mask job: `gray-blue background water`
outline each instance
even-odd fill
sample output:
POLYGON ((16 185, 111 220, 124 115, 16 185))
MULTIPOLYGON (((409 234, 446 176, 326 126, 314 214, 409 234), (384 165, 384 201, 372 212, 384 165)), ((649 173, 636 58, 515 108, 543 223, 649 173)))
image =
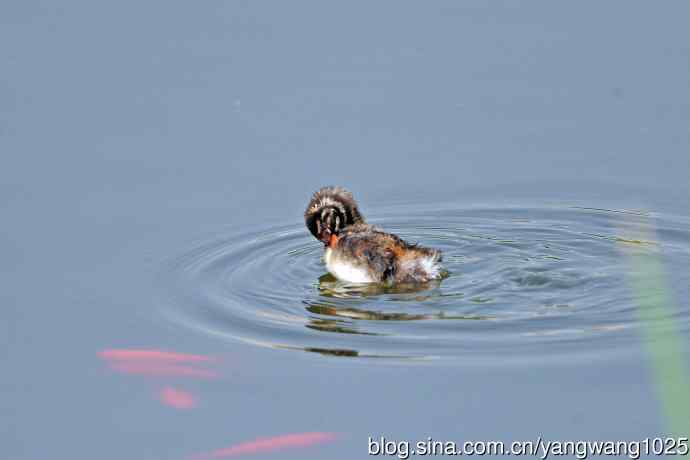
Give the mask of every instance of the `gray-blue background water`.
POLYGON ((647 246, 663 260, 677 310, 675 320, 686 344, 689 322, 690 174, 690 7, 684 2, 416 2, 67 2, 11 1, 0 5, 0 275, 0 357, 0 452, 5 459, 82 458, 181 458, 262 437, 317 431, 339 433, 337 442, 262 454, 269 458, 366 458, 366 437, 464 439, 638 439, 667 432, 626 273, 626 215, 655 221, 658 241, 647 246), (302 228, 302 212, 312 191, 327 183, 350 187, 369 219, 406 237, 443 249, 451 276, 436 289, 420 293, 373 293, 344 291, 323 277, 319 244, 302 228), (109 349, 157 349, 219 357, 218 378, 199 380, 112 372, 96 353, 109 349), (155 402, 161 386, 185 389, 199 399, 194 410, 178 410, 155 402))

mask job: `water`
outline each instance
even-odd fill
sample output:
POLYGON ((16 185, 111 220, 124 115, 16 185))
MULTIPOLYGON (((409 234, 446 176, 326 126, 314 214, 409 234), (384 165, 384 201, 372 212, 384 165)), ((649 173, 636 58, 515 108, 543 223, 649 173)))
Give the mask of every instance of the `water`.
POLYGON ((668 409, 684 410, 690 309, 690 181, 690 112, 688 7, 686 3, 496 3, 476 2, 331 4, 272 2, 85 2, 70 0, 54 4, 36 1, 4 2, 0 8, 0 364, 0 457, 11 459, 184 459, 234 455, 249 458, 366 458, 367 438, 465 440, 591 439, 632 440, 669 433, 678 419, 668 409), (332 183, 351 188, 368 220, 408 239, 443 250, 448 277, 436 285, 404 290, 344 285, 325 275, 320 246, 303 227, 302 214, 312 191, 332 183), (670 321, 649 321, 639 307, 651 301, 670 321))
MULTIPOLYGON (((409 240, 441 249, 449 276, 430 285, 410 286, 347 285, 324 272, 322 245, 310 236, 301 223, 240 231, 228 228, 202 241, 168 263, 162 273, 162 314, 179 324, 214 337, 279 349, 308 351, 335 356, 404 359, 412 362, 456 358, 463 364, 504 365, 511 362, 582 359, 610 359, 638 342, 639 320, 627 277, 632 267, 622 253, 629 244, 638 252, 656 254, 664 248, 666 256, 685 260, 690 254, 690 234, 683 221, 663 216, 648 216, 646 212, 557 206, 538 208, 465 208, 451 204, 426 203, 371 210, 372 222, 409 240), (654 219, 664 243, 628 238, 647 219, 654 219)), ((677 327, 687 332, 689 315, 685 311, 675 319, 677 327)))

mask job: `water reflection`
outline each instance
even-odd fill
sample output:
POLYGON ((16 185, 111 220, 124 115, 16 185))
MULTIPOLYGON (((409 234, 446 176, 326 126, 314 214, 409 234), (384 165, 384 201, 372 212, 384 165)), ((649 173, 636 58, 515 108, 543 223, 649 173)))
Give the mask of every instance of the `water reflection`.
MULTIPOLYGON (((325 304, 315 304, 313 303, 306 306, 307 311, 320 315, 344 318, 358 320, 381 321, 408 321, 431 320, 487 320, 494 318, 486 315, 464 315, 450 314, 442 311, 424 314, 410 314, 402 312, 387 312, 348 307, 343 308, 336 306, 325 304)), ((365 333, 357 331, 346 331, 349 333, 365 333)), ((366 333, 370 335, 379 335, 381 334, 366 333)), ((315 327, 311 322, 308 326, 315 327)), ((321 319, 316 321, 329 321, 321 319)))
POLYGON ((395 284, 385 283, 376 283, 356 284, 339 281, 329 273, 324 274, 318 278, 318 282, 319 293, 325 297, 342 297, 346 298, 367 297, 386 294, 391 295, 398 295, 399 299, 404 300, 406 294, 410 300, 423 301, 441 294, 439 288, 443 280, 450 275, 445 271, 440 279, 430 281, 426 283, 399 283, 395 284), (411 294, 421 294, 417 296, 411 296, 411 294))

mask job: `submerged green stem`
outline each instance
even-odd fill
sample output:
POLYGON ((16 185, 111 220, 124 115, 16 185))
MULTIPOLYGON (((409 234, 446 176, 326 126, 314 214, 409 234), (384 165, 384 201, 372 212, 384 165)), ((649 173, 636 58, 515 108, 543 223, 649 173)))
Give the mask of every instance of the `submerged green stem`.
POLYGON ((667 282, 668 278, 663 265, 660 254, 635 249, 628 250, 631 262, 630 276, 632 287, 638 306, 638 313, 642 329, 644 346, 651 362, 656 391, 660 401, 670 434, 687 436, 690 431, 690 374, 685 340, 674 319, 677 309, 667 282))

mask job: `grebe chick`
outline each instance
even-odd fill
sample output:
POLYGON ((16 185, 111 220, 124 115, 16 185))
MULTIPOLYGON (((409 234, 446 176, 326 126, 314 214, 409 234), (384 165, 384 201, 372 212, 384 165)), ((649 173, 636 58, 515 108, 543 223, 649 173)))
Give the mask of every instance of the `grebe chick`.
POLYGON ((307 228, 317 239, 324 243, 325 249, 324 259, 328 271, 339 280, 354 283, 425 283, 442 277, 442 269, 440 264, 442 257, 440 251, 408 243, 396 235, 388 233, 377 227, 367 224, 361 214, 351 193, 342 187, 324 187, 317 191, 310 200, 304 215, 307 228))

